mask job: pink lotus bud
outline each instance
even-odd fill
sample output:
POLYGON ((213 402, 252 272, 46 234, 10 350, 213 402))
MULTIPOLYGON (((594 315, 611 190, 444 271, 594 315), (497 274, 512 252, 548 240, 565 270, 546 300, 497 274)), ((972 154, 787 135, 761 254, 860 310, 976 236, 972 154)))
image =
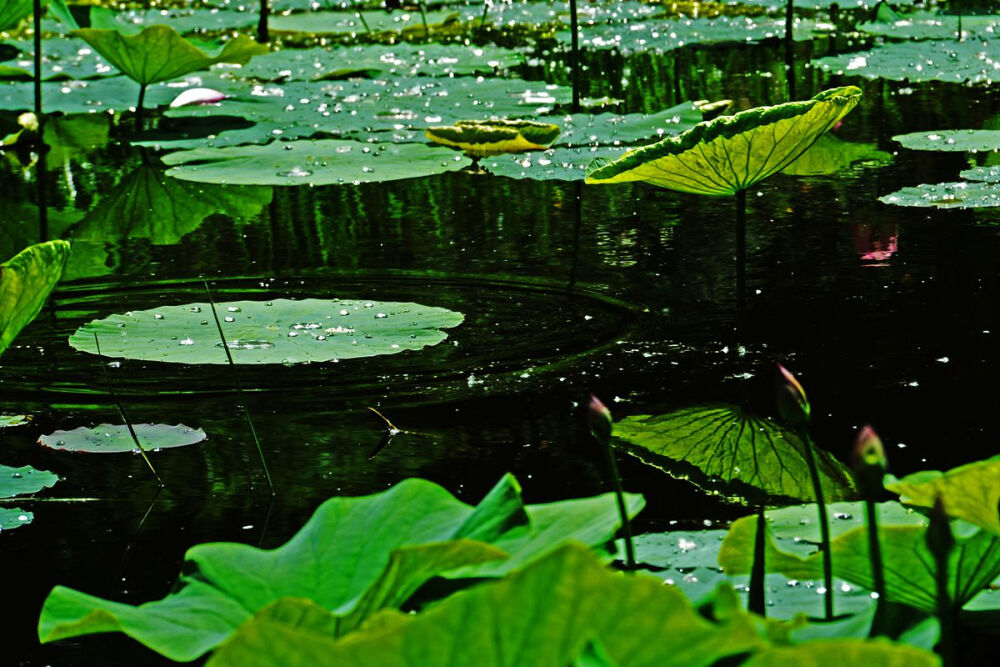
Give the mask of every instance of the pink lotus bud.
POLYGON ((182 92, 169 104, 170 108, 174 108, 187 105, 208 104, 217 103, 226 98, 225 94, 219 91, 208 88, 190 88, 182 92))
POLYGON ((613 419, 609 409, 592 393, 587 416, 589 426, 592 434, 597 441, 605 445, 609 443, 612 430, 613 419))
POLYGON ((881 472, 887 468, 887 460, 884 448, 878 435, 870 425, 865 425, 857 436, 852 457, 852 463, 855 471, 861 474, 864 470, 877 467, 881 472))
POLYGON ((809 422, 810 414, 810 405, 803 388, 793 375, 783 366, 779 363, 777 367, 778 372, 777 381, 777 404, 779 413, 784 421, 793 426, 801 426, 809 422))

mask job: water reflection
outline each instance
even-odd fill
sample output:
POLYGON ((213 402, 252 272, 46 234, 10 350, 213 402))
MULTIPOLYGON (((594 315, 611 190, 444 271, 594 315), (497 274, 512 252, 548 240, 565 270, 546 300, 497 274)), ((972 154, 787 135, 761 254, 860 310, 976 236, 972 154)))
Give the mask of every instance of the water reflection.
POLYGON ((888 261, 898 250, 899 238, 898 225, 893 223, 870 223, 853 225, 853 236, 855 249, 864 266, 871 267, 882 267, 890 265, 888 261))

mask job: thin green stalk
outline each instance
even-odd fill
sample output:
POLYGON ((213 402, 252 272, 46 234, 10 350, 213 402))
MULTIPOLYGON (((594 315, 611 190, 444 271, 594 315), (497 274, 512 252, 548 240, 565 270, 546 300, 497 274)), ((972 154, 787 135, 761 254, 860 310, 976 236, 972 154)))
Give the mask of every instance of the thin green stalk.
POLYGON ((793 101, 796 96, 796 86, 794 66, 794 36, 793 32, 794 16, 794 0, 787 0, 785 17, 786 21, 786 30, 784 40, 786 75, 789 101, 793 101))
POLYGON ((429 28, 425 13, 424 4, 421 0, 418 0, 418 6, 421 16, 424 28, 425 38, 429 39, 430 35, 429 28))
POLYGON ((868 538, 869 556, 872 574, 874 592, 877 596, 876 608, 870 631, 870 636, 886 635, 885 620, 885 609, 886 603, 884 574, 878 529, 877 506, 874 498, 866 493, 865 503, 866 507, 866 522, 868 538))
MULTIPOLYGON (((156 470, 148 456, 147 452, 139 440, 136 432, 120 401, 114 388, 112 380, 106 366, 103 362, 99 362, 103 370, 108 390, 115 404, 120 416, 125 424, 135 445, 143 459, 151 471, 159 487, 163 488, 165 485, 156 470)), ((101 355, 98 335, 95 331, 94 335, 96 352, 99 358, 101 355)))
POLYGON ((136 108, 135 123, 135 131, 140 133, 143 129, 143 115, 144 101, 147 85, 145 84, 140 84, 140 89, 139 96, 136 108))
POLYGON ((614 483, 617 504, 621 520, 622 530, 626 553, 626 571, 633 572, 636 568, 636 561, 630 523, 624 498, 624 493, 614 453, 609 442, 602 442, 605 452, 612 479, 614 483))
POLYGON ((741 320, 745 310, 746 290, 746 190, 740 190, 735 193, 736 201, 736 252, 737 274, 736 286, 737 296, 737 313, 741 320))
POLYGON ((228 363, 233 375, 235 388, 240 405, 248 425, 253 440, 257 449, 260 461, 272 496, 276 494, 275 488, 264 453, 251 416, 244 399, 242 388, 237 370, 226 338, 218 316, 213 298, 207 280, 203 278, 204 286, 206 293, 228 363))
POLYGON ((762 616, 766 615, 765 591, 766 555, 766 520, 763 506, 758 507, 754 548, 754 554, 749 584, 748 601, 748 611, 762 616))
POLYGON ((33 44, 34 54, 33 58, 34 68, 34 110, 39 126, 39 142, 43 141, 42 94, 41 78, 42 74, 42 58, 41 19, 43 10, 41 0, 33 0, 33 44))
POLYGON ((823 576, 825 592, 824 597, 824 611, 826 620, 832 620, 834 613, 834 597, 830 530, 826 505, 817 466, 813 442, 804 427, 801 432, 805 447, 805 458, 810 474, 816 501, 821 540, 821 550, 823 554, 823 576))
POLYGON ((960 664, 958 646, 956 610, 949 589, 949 558, 955 544, 948 517, 942 500, 938 498, 932 511, 926 535, 926 543, 934 558, 935 563, 936 611, 940 627, 940 636, 937 649, 944 667, 956 667, 960 664))
POLYGON ((579 58, 578 27, 578 21, 577 4, 576 0, 570 0, 571 24, 571 48, 570 61, 572 88, 572 97, 571 112, 577 114, 580 110, 579 58))
POLYGON ((484 7, 479 27, 480 31, 484 28, 487 17, 489 6, 490 8, 490 0, 484 0, 484 7))
POLYGON ((260 0, 260 6, 257 33, 257 41, 262 44, 266 44, 270 41, 268 20, 269 18, 270 9, 268 0, 260 0))
POLYGON ((368 35, 372 35, 372 30, 366 20, 361 11, 356 12, 356 14, 359 19, 364 27, 368 35))

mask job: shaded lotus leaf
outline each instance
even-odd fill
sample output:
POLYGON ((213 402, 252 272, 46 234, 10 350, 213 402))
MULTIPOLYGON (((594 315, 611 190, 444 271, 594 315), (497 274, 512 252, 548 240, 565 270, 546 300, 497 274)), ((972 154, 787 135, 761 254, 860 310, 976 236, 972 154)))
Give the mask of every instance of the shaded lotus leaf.
POLYGON ((879 197, 880 202, 901 206, 950 209, 990 208, 1000 206, 1000 184, 975 182, 951 182, 936 184, 923 184, 912 187, 905 187, 898 191, 879 197))
MULTIPOLYGON (((310 35, 366 33, 369 29, 374 32, 400 32, 411 29, 423 30, 423 20, 420 11, 393 12, 377 11, 364 11, 364 19, 367 23, 368 29, 354 11, 311 11, 281 15, 272 15, 269 20, 269 27, 272 33, 301 33, 310 35)), ((425 12, 427 24, 432 27, 458 17, 449 7, 444 10, 431 10, 425 12)))
POLYGON ((24 466, 16 468, 0 465, 0 498, 12 498, 16 496, 36 493, 46 488, 52 488, 59 480, 58 475, 45 470, 38 470, 30 466, 24 466))
POLYGON ((70 253, 70 244, 65 241, 50 241, 28 247, 17 255, 0 266, 0 355, 11 344, 16 335, 36 317, 48 296, 60 279, 70 253))
POLYGON ((908 645, 893 643, 885 639, 831 639, 810 642, 797 646, 771 646, 753 655, 741 664, 745 667, 785 667, 791 665, 802 667, 841 667, 845 665, 862 665, 873 667, 941 667, 941 659, 930 651, 908 645))
POLYGON ((904 148, 915 150, 951 152, 994 152, 1000 149, 1000 130, 946 130, 927 132, 918 132, 893 136, 893 140, 899 142, 904 148))
POLYGON ((1000 535, 1000 456, 960 466, 946 472, 936 471, 921 471, 900 479, 888 477, 885 484, 886 489, 899 495, 902 503, 930 508, 934 506, 937 499, 941 499, 949 516, 962 519, 1000 535))
POLYGON ((0 507, 0 532, 12 530, 24 525, 31 523, 33 519, 33 513, 17 508, 0 507))
POLYGON ((524 63, 524 56, 519 52, 501 47, 434 43, 417 45, 402 43, 391 45, 380 44, 306 49, 282 49, 256 58, 239 70, 242 77, 271 81, 303 80, 312 81, 343 77, 337 72, 381 72, 389 75, 410 76, 455 76, 493 73, 495 69, 504 69, 524 63))
POLYGON ((696 102, 686 102, 653 114, 633 114, 621 115, 609 113, 596 114, 574 114, 562 116, 556 119, 562 127, 562 133, 556 142, 556 146, 583 146, 646 143, 661 139, 665 136, 675 135, 693 127, 703 121, 703 110, 707 105, 696 102))
MULTIPOLYGON (((771 420, 755 417, 737 406, 720 404, 685 408, 662 415, 633 415, 616 422, 614 434, 616 441, 637 458, 678 478, 686 479, 706 491, 748 503, 769 505, 813 499, 813 490, 804 451, 808 445, 795 431, 781 426, 771 420)), ((846 467, 822 449, 814 448, 825 498, 830 502, 856 497, 853 479, 846 467)))
MULTIPOLYGON (((216 303, 216 308, 234 363, 254 364, 314 362, 368 357, 421 349, 444 341, 448 336, 442 329, 458 326, 464 319, 463 314, 442 308, 407 302, 386 302, 328 299, 277 299, 272 301, 240 301, 216 303)), ((75 349, 96 354, 95 333, 99 336, 101 352, 104 356, 190 364, 227 364, 227 356, 215 326, 210 303, 193 303, 112 315, 80 327, 68 340, 75 349)))
MULTIPOLYGON (((110 64, 81 39, 63 35, 56 38, 44 39, 42 51, 42 77, 44 81, 78 80, 110 76, 117 73, 110 64)), ((33 58, 34 49, 32 40, 10 40, 5 43, 20 50, 19 55, 5 63, 11 69, 2 78, 32 78, 34 69, 33 58)))
POLYGON ((561 128, 556 125, 526 120, 498 120, 468 121, 458 121, 454 126, 431 126, 426 131, 426 136, 431 142, 462 149, 466 154, 477 156, 495 155, 506 153, 517 153, 532 150, 543 150, 559 136, 561 128))
POLYGON ((629 152, 613 162, 603 163, 596 160, 588 170, 586 183, 612 183, 643 181, 666 188, 705 195, 732 195, 782 169, 802 155, 822 135, 856 106, 861 97, 861 91, 855 86, 825 90, 810 100, 748 110, 702 123, 678 135, 629 152))
POLYGON ((44 127, 44 141, 49 147, 46 164, 53 169, 62 168, 66 162, 83 157, 107 145, 110 135, 111 118, 101 114, 81 114, 47 117, 44 127))
POLYGON ((1000 183, 1000 167, 994 166, 984 166, 967 169, 959 173, 960 177, 973 181, 989 183, 1000 183))
MULTIPOLYGON (((795 0, 794 8, 799 9, 813 10, 826 9, 835 4, 845 9, 855 9, 868 10, 877 8, 884 0, 830 0, 795 0)), ((740 4, 754 7, 761 6, 771 11, 783 10, 786 6, 785 0, 740 0, 740 4)), ((893 5, 899 7, 912 6, 915 0, 893 0, 893 5)))
MULTIPOLYGON (((70 430, 57 430, 50 434, 40 436, 38 443, 43 446, 60 451, 95 453, 135 453, 138 449, 126 425, 101 424, 93 427, 81 427, 70 430)), ((162 449, 181 447, 196 444, 207 439, 207 435, 202 429, 189 427, 182 424, 175 425, 159 424, 141 424, 133 424, 136 435, 144 450, 155 451, 162 449)))
POLYGON ((959 39, 958 28, 960 20, 962 28, 962 40, 974 36, 990 39, 1000 24, 1000 15, 973 15, 967 14, 961 17, 955 14, 943 14, 932 11, 916 11, 900 14, 881 8, 875 20, 861 23, 856 26, 859 31, 878 36, 892 39, 917 40, 940 39, 959 39))
POLYGON ((255 55, 266 53, 269 48, 265 45, 259 45, 250 38, 242 35, 226 43, 221 52, 214 56, 209 56, 184 39, 172 28, 162 25, 151 25, 136 35, 124 35, 115 30, 87 28, 73 31, 71 35, 82 38, 112 64, 133 80, 142 85, 167 81, 221 62, 241 64, 247 62, 255 55))
POLYGON ((246 185, 319 185, 382 182, 428 176, 462 169, 472 161, 447 149, 415 144, 372 143, 328 139, 311 141, 277 142, 262 146, 237 146, 212 149, 194 149, 170 153, 163 157, 163 163, 174 166, 165 173, 172 177, 196 182, 246 185))
MULTIPOLYGON (((135 607, 102 599, 57 586, 45 601, 39 623, 39 638, 44 642, 98 632, 121 631, 173 660, 189 661, 220 645, 257 612, 284 597, 308 597, 326 613, 326 630, 334 635, 349 631, 379 610, 400 604, 427 579, 462 564, 484 563, 504 555, 493 542, 534 533, 534 516, 540 509, 564 513, 566 525, 586 525, 592 534, 601 533, 595 546, 606 542, 618 527, 617 509, 613 494, 600 495, 598 504, 567 501, 537 506, 522 506, 518 483, 508 475, 488 495, 482 511, 459 501, 438 485, 419 479, 408 479, 382 493, 356 498, 332 498, 320 506, 303 528, 285 544, 270 551, 236 543, 201 544, 187 551, 182 577, 167 598, 135 607)), ((555 550, 560 543, 580 536, 569 532, 555 541, 550 534, 536 539, 548 551, 555 550)), ((641 496, 628 496, 633 512, 641 506, 641 496)))
POLYGON ((210 31, 221 31, 228 32, 257 26, 260 14, 224 8, 202 8, 198 9, 178 7, 171 8, 159 7, 152 9, 135 9, 118 12, 100 12, 101 20, 95 21, 97 7, 91 7, 91 26, 109 29, 117 29, 124 33, 134 34, 149 26, 156 24, 166 25, 182 34, 210 31))
POLYGON ((4 428, 20 426, 27 424, 31 420, 30 416, 24 415, 4 415, 0 414, 0 428, 4 428))
POLYGON ((32 0, 0 0, 0 31, 8 30, 17 26, 21 21, 32 13, 33 4, 32 0))
POLYGON ((448 598, 417 615, 387 617, 338 641, 328 634, 329 621, 308 600, 281 600, 249 621, 208 662, 211 667, 324 664, 393 667, 489 664, 501 666, 565 667, 582 653, 590 641, 599 641, 612 664, 625 667, 652 665, 698 667, 711 665, 723 657, 757 649, 764 643, 747 614, 736 611, 715 624, 702 618, 681 592, 663 586, 659 579, 641 574, 627 577, 606 568, 580 545, 568 545, 503 579, 448 598), (641 608, 644 614, 626 613, 641 608))
POLYGON ((200 226, 206 217, 216 214, 223 214, 235 220, 244 220, 255 216, 271 201, 273 189, 262 186, 232 186, 212 184, 195 184, 167 177, 162 169, 153 166, 141 165, 124 176, 121 181, 112 191, 101 197, 98 203, 72 231, 74 239, 108 242, 129 238, 145 238, 155 245, 169 245, 178 243, 184 236, 200 226))
POLYGON ((480 166, 494 175, 518 179, 576 181, 583 181, 586 176, 586 170, 590 163, 599 158, 614 159, 628 150, 624 147, 596 146, 592 147, 570 148, 558 147, 539 152, 527 154, 511 154, 489 157, 480 161, 480 166))
POLYGON ((844 141, 830 134, 826 134, 821 137, 800 157, 782 170, 783 174, 794 176, 834 175, 847 170, 852 164, 861 163, 865 166, 882 166, 892 162, 892 154, 878 149, 876 143, 861 143, 844 141))
MULTIPOLYGON (((49 81, 42 84, 42 93, 47 114, 58 112, 69 114, 89 114, 112 111, 122 112, 134 107, 138 92, 136 83, 126 76, 110 76, 95 79, 60 82, 49 81)), ((33 109, 33 84, 29 82, 19 82, 0 86, 0 107, 8 111, 28 110, 33 109)), ((152 86, 146 91, 145 106, 166 106, 177 94, 177 90, 161 84, 152 86)))
MULTIPOLYGON (((879 503, 880 533, 887 599, 933 613, 936 605, 935 561, 926 544, 926 519, 896 503, 879 503)), ((804 505, 766 512, 770 520, 765 557, 768 571, 781 573, 795 579, 819 579, 822 575, 822 556, 816 549, 819 539, 819 528, 802 520, 815 509, 804 505)), ((984 591, 1000 574, 1000 536, 957 519, 951 523, 956 543, 949 559, 949 585, 955 606, 960 607, 984 591)), ((848 522, 835 519, 831 524, 832 534, 831 549, 834 575, 869 590, 873 588, 866 526, 856 524, 845 532, 848 522)), ((733 523, 720 551, 719 563, 729 574, 748 573, 752 565, 753 544, 756 532, 756 517, 745 517, 733 523)), ((862 517, 865 511, 863 503, 832 505, 832 514, 862 517)))
POLYGON ((897 42, 876 46, 870 50, 825 57, 813 61, 813 66, 838 75, 859 76, 869 79, 881 79, 915 82, 936 80, 964 84, 991 83, 997 75, 992 63, 1000 60, 1000 44, 995 40, 985 41, 975 40, 960 42, 956 40, 939 40, 937 41, 897 42))

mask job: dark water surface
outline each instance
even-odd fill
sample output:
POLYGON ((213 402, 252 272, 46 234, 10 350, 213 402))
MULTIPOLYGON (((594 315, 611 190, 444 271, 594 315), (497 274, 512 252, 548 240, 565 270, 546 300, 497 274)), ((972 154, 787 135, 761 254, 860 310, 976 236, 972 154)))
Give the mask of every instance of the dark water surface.
MULTIPOLYGON (((19 338, 0 363, 0 403, 5 413, 32 413, 33 425, 1 432, 3 462, 53 470, 64 479, 48 496, 94 499, 86 502, 22 502, 34 523, 0 536, 7 605, 3 665, 156 664, 158 658, 122 637, 90 637, 40 648, 32 638, 43 598, 55 583, 135 604, 167 594, 187 548, 203 541, 237 540, 272 548, 289 538, 326 497, 376 492, 412 475, 439 482, 467 502, 476 502, 504 471, 515 473, 531 503, 595 494, 609 489, 585 429, 582 406, 593 391, 620 417, 709 401, 745 402, 769 414, 775 360, 795 370, 810 394, 817 443, 844 459, 858 427, 872 422, 888 448, 892 473, 945 468, 996 454, 1000 428, 993 380, 1000 371, 1000 217, 989 211, 935 211, 890 207, 875 199, 904 186, 958 180, 958 170, 994 157, 904 152, 887 139, 900 132, 995 125, 1000 103, 995 92, 948 85, 863 84, 806 70, 797 97, 846 82, 864 86, 865 99, 836 133, 844 140, 877 142, 897 154, 890 166, 857 165, 835 177, 772 177, 749 192, 747 307, 741 322, 736 317, 734 203, 632 184, 598 187, 458 173, 417 180, 358 186, 279 189, 258 217, 236 226, 223 215, 211 216, 174 245, 155 246, 142 239, 86 244, 88 263, 58 289, 46 310, 19 338), (153 455, 167 488, 159 493, 139 457, 64 454, 36 446, 38 434, 119 420, 95 357, 70 349, 64 341, 80 324, 111 313, 203 300, 202 275, 211 280, 216 299, 312 297, 414 301, 463 311, 467 321, 438 346, 388 357, 314 365, 239 368, 251 412, 280 492, 270 500, 228 370, 125 360, 109 371, 134 422, 185 423, 208 431, 205 444, 153 455), (399 434, 373 459, 384 432, 370 405, 413 434, 399 434)), ((629 111, 653 111, 689 98, 733 98, 738 108, 786 101, 780 44, 682 52, 690 77, 625 91, 629 111)), ((625 486, 647 497, 641 530, 730 519, 744 513, 622 455, 625 486)), ((135 154, 110 148, 69 172, 51 172, 55 212, 87 208, 142 159, 135 154)), ((11 210, 28 211, 35 186, 5 160, 2 190, 11 210)), ((593 66, 649 73, 651 56, 591 58, 593 66)), ((37 222, 26 213, 12 222, 11 246, 37 241, 37 222)))

